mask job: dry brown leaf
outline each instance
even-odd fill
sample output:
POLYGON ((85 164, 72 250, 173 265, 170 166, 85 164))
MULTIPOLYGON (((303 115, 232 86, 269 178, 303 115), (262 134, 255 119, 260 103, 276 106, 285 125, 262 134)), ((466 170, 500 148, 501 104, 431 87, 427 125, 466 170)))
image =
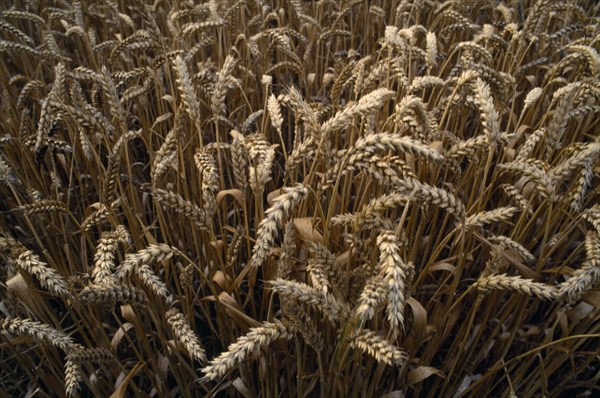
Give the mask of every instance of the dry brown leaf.
POLYGON ((411 386, 416 384, 429 377, 433 375, 438 376, 445 380, 445 374, 441 371, 439 369, 427 366, 420 366, 415 369, 409 372, 407 376, 407 384, 411 386))

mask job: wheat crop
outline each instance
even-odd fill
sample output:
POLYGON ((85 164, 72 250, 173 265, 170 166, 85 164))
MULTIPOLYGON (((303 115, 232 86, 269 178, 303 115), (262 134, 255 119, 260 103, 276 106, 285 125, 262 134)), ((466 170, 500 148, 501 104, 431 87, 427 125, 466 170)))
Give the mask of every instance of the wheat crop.
POLYGON ((4 0, 0 6, 0 396, 165 397, 584 397, 598 395, 600 338, 600 6, 596 0, 497 0, 442 1, 394 0, 155 0, 4 0))

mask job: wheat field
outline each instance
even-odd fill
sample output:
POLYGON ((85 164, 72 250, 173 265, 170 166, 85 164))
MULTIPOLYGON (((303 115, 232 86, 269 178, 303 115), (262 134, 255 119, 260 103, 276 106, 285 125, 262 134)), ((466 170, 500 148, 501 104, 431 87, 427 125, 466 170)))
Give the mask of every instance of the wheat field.
POLYGON ((134 397, 590 397, 600 390, 600 50, 600 5, 594 1, 273 0, 203 1, 177 0, 4 0, 0 7, 0 397, 134 397))

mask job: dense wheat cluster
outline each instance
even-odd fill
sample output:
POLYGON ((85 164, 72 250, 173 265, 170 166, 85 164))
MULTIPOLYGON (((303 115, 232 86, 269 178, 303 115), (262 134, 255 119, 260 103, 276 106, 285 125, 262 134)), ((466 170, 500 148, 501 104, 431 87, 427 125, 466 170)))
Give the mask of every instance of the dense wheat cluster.
POLYGON ((10 0, 0 2, 0 389, 6 396, 185 397, 224 396, 263 397, 585 397, 597 394, 600 377, 600 116, 600 7, 595 1, 503 0, 446 1, 418 0, 240 0, 236 1, 146 0, 10 0))

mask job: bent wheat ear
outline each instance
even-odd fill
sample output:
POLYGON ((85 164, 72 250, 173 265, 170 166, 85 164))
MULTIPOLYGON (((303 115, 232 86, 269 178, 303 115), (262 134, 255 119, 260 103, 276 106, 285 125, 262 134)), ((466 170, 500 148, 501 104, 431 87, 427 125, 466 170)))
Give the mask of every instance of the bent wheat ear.
POLYGON ((170 294, 164 282, 160 280, 151 268, 149 264, 166 260, 170 258, 173 254, 179 251, 165 244, 159 244, 157 245, 151 245, 137 253, 127 255, 124 262, 118 267, 114 275, 117 280, 122 280, 133 272, 140 278, 140 280, 158 295, 166 297, 170 294))
POLYGON ((364 164, 378 152, 387 151, 392 151, 419 156, 437 163, 442 163, 445 159, 443 155, 421 143, 421 142, 408 137, 387 133, 375 133, 358 139, 355 144, 346 154, 343 161, 339 163, 330 171, 328 171, 324 179, 323 189, 330 187, 335 181, 338 175, 349 169, 353 169, 357 165, 364 164))
POLYGON ((38 202, 19 206, 19 210, 26 214, 37 214, 51 212, 58 212, 69 213, 69 210, 66 204, 60 201, 54 200, 43 200, 38 202))
POLYGON ((94 267, 92 271, 92 276, 94 283, 98 285, 111 280, 113 271, 115 266, 114 262, 115 258, 115 254, 119 242, 128 242, 130 238, 129 234, 123 225, 117 227, 117 231, 102 234, 97 246, 94 258, 94 267))
POLYGON ((291 188, 283 188, 283 194, 276 198, 272 207, 265 212, 266 217, 260 222, 258 229, 256 243, 253 249, 251 264, 255 267, 262 265, 266 258, 270 249, 278 235, 284 218, 290 216, 295 206, 306 196, 308 192, 307 188, 301 185, 291 188))
POLYGON ((529 279, 524 279, 517 276, 509 276, 505 274, 501 274, 499 275, 494 275, 479 279, 473 286, 483 293, 495 290, 507 290, 516 292, 546 300, 555 300, 560 298, 557 288, 543 283, 539 283, 529 279))
POLYGON ((79 299, 85 304, 95 303, 108 304, 109 306, 113 306, 117 303, 122 303, 133 304, 141 306, 146 306, 148 303, 148 298, 144 291, 131 286, 120 285, 114 283, 109 279, 100 285, 93 285, 85 287, 79 294, 79 299))
POLYGON ((337 289, 341 292, 345 292, 347 287, 347 278, 343 271, 336 262, 334 255, 323 245, 318 243, 307 242, 312 262, 313 262, 313 267, 317 267, 322 269, 328 284, 331 283, 331 286, 337 289))
POLYGON ((512 217, 518 210, 517 208, 513 207, 502 207, 489 211, 485 211, 477 213, 468 217, 462 225, 466 229, 470 229, 480 227, 487 224, 491 224, 500 221, 505 221, 512 217))
POLYGON ((396 193, 394 192, 389 194, 385 194, 379 197, 373 199, 358 212, 354 214, 344 214, 336 216, 332 218, 332 224, 337 225, 343 225, 350 224, 359 230, 382 225, 382 213, 388 210, 397 208, 400 205, 405 205, 410 202, 410 197, 404 194, 396 193))
MULTIPOLYGON (((598 234, 600 234, 600 204, 597 204, 582 212, 581 217, 587 221, 592 224, 598 234)), ((0 243, 1 245, 1 240, 0 243)))
POLYGON ((597 232, 588 232, 586 236, 585 247, 586 245, 587 260, 582 267, 578 269, 564 282, 559 286, 559 295, 565 299, 568 303, 573 303, 580 299, 583 293, 592 287, 600 278, 600 239, 597 232))
POLYGON ((85 363, 107 363, 111 362, 115 360, 115 358, 111 351, 105 348, 88 348, 78 347, 70 351, 67 355, 67 359, 77 364, 85 363))
POLYGON ((48 325, 28 319, 6 317, 2 323, 2 332, 5 334, 10 334, 22 336, 28 336, 33 337, 43 342, 57 347, 68 353, 73 348, 79 346, 72 341, 72 339, 63 332, 55 329, 48 325))
POLYGON ((491 241, 504 246, 507 248, 512 250, 519 254, 521 257, 529 263, 535 261, 535 257, 532 253, 519 243, 505 236, 492 236, 490 239, 491 241))
POLYGON ((365 329, 358 332, 352 339, 349 346, 359 349, 375 358, 379 362, 392 366, 400 366, 407 360, 408 356, 404 351, 394 345, 384 338, 378 335, 375 331, 365 329))
POLYGON ((272 285, 273 291, 288 299, 317 307, 330 322, 342 321, 348 319, 350 313, 350 309, 347 304, 338 300, 331 294, 326 294, 317 289, 302 283, 281 279, 277 279, 269 283, 272 285))
POLYGON ((356 316, 358 316, 363 321, 372 319, 375 313, 376 307, 385 301, 389 288, 386 282, 382 277, 377 275, 368 280, 358 300, 356 307, 354 311, 356 316))
POLYGON ((178 213, 180 213, 191 220, 197 228, 201 230, 210 231, 210 225, 209 216, 205 209, 202 209, 192 202, 185 199, 176 193, 156 188, 151 188, 150 192, 155 199, 163 206, 171 209, 178 213))
POLYGON ((236 342, 232 344, 228 347, 228 351, 223 353, 218 357, 212 360, 209 365, 203 368, 202 371, 205 375, 204 379, 213 380, 222 377, 230 370, 244 361, 254 352, 258 351, 259 349, 267 346, 272 342, 278 339, 292 339, 294 335, 285 324, 280 321, 276 320, 273 323, 265 322, 259 327, 251 328, 248 334, 239 338, 236 342))
POLYGON ((4 251, 8 255, 8 259, 13 262, 20 269, 37 278, 41 286, 57 296, 66 297, 70 296, 69 289, 64 279, 53 269, 46 263, 40 260, 39 256, 28 250, 18 242, 11 238, 0 238, 0 251, 4 251))
POLYGON ((204 349, 202 347, 199 340, 186 321, 184 316, 175 307, 166 312, 166 318, 171 330, 176 337, 185 347, 192 358, 202 362, 207 360, 204 349))
POLYGON ((429 185, 412 178, 407 178, 400 181, 400 187, 405 191, 401 192, 410 197, 411 201, 419 201, 436 205, 455 215, 457 218, 462 219, 465 217, 465 209, 463 203, 454 195, 446 190, 429 185))
POLYGON ((325 122, 320 128, 321 136, 321 141, 326 140, 332 132, 341 130, 350 125, 354 117, 366 115, 382 107, 384 103, 390 99, 395 95, 395 91, 383 88, 375 90, 361 98, 356 104, 347 106, 346 108, 340 111, 330 119, 325 122))

